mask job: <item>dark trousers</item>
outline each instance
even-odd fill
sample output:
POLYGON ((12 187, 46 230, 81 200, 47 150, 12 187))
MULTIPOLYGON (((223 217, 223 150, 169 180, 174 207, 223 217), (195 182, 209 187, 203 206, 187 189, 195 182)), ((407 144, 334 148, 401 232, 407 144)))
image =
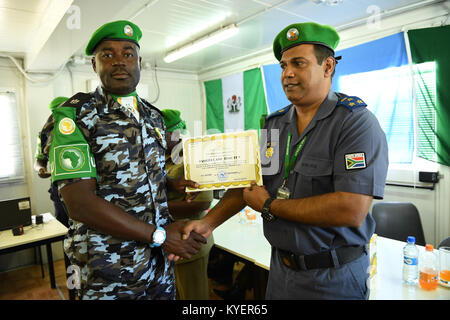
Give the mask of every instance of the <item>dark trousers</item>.
POLYGON ((56 219, 64 225, 64 226, 69 227, 68 218, 69 218, 65 204, 64 204, 59 196, 57 186, 53 184, 51 184, 50 188, 48 191, 50 194, 50 198, 53 202, 55 211, 55 215, 56 219))
POLYGON ((369 256, 364 252, 361 257, 353 261, 340 266, 336 268, 328 268, 296 271, 289 268, 282 262, 276 248, 272 247, 271 262, 270 267, 269 278, 266 293, 266 299, 279 300, 321 299, 342 300, 363 300, 368 299, 369 295, 368 279, 369 277, 369 256))

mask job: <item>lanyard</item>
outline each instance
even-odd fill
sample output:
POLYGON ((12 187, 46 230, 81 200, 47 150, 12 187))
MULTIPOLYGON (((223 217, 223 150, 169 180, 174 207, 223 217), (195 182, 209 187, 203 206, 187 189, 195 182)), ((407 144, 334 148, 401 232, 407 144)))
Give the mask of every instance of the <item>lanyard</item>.
POLYGON ((287 180, 289 173, 299 154, 302 149, 307 137, 306 134, 304 137, 300 142, 296 148, 291 158, 289 158, 290 149, 290 145, 292 136, 290 132, 289 132, 287 140, 286 151, 285 158, 284 179, 283 186, 287 180))

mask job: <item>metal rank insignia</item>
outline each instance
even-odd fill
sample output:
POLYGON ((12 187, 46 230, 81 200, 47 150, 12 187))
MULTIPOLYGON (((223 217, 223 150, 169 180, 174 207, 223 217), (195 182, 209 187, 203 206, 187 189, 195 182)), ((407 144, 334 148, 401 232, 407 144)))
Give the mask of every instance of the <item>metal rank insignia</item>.
POLYGON ((271 158, 274 154, 275 150, 275 148, 274 148, 276 144, 272 142, 267 142, 265 155, 267 158, 271 158))

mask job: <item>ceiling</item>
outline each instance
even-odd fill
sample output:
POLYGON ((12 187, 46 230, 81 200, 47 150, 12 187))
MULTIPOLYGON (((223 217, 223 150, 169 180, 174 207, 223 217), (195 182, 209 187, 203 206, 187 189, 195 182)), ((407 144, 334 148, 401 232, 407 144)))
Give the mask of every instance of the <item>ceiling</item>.
POLYGON ((273 39, 278 32, 290 23, 312 21, 333 26, 339 30, 366 23, 378 12, 384 17, 440 2, 449 2, 440 0, 343 0, 340 4, 333 6, 315 3, 311 0, 138 0, 0 0, 0 54, 23 58, 25 69, 29 71, 46 71, 57 70, 73 56, 84 58, 84 48, 92 33, 102 24, 113 20, 126 19, 133 21, 143 30, 143 36, 140 42, 142 56, 144 60, 160 68, 199 73, 207 69, 242 56, 247 56, 262 52, 270 52, 273 39), (169 64, 162 61, 165 53, 214 31, 230 24, 238 24, 239 34, 222 42, 169 64))

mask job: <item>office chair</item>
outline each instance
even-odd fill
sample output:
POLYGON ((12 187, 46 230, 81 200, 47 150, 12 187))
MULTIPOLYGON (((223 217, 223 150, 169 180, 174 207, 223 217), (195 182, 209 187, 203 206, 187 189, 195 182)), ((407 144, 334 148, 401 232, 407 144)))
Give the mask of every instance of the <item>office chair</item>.
POLYGON ((408 236, 414 236, 416 239, 416 244, 425 246, 426 243, 420 217, 417 209, 412 203, 400 202, 381 202, 373 205, 372 215, 376 223, 375 233, 381 236, 401 241, 406 241, 408 236))
POLYGON ((445 238, 440 244, 439 243, 438 249, 441 247, 450 247, 450 237, 445 238))

